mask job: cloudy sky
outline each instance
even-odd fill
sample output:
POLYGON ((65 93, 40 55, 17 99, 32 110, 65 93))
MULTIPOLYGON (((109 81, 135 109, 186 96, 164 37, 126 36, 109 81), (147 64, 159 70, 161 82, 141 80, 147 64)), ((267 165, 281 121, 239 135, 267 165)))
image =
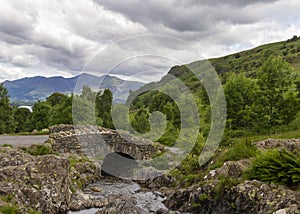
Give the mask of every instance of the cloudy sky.
POLYGON ((216 57, 254 47, 266 43, 288 39, 295 35, 300 35, 300 7, 299 0, 166 0, 75 0, 55 0, 51 1, 31 0, 0 0, 0 81, 17 79, 29 76, 60 76, 70 77, 83 72, 87 72, 100 75, 109 73, 127 79, 146 81, 158 80, 172 65, 187 63, 201 58, 216 57))

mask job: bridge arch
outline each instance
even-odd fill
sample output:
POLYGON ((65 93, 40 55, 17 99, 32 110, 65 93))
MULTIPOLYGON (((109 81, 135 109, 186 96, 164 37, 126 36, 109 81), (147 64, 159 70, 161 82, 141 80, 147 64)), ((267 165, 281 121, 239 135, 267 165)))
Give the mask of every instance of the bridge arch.
POLYGON ((111 176, 123 178, 128 178, 132 177, 134 169, 138 166, 137 162, 133 157, 128 154, 120 152, 113 152, 106 155, 101 166, 101 175, 104 176, 111 176))

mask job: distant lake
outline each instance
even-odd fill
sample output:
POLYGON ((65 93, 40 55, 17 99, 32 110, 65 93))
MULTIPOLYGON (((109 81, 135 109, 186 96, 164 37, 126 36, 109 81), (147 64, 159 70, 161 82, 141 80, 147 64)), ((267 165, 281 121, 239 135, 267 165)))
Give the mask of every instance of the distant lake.
POLYGON ((24 108, 29 109, 32 113, 32 106, 20 106, 17 108, 24 108))

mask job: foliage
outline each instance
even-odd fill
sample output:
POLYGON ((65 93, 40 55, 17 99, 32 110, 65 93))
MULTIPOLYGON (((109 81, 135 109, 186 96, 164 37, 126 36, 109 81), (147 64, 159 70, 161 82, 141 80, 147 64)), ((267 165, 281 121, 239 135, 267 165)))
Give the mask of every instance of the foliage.
POLYGON ((3 144, 2 147, 7 147, 12 148, 14 147, 10 144, 3 144))
POLYGON ((8 203, 12 202, 13 198, 13 195, 12 194, 8 194, 6 195, 1 197, 1 200, 5 202, 9 202, 8 203))
POLYGON ((46 155, 54 153, 53 152, 50 146, 45 145, 41 144, 35 144, 28 147, 22 147, 23 150, 34 156, 39 156, 46 155))
POLYGON ((7 214, 21 214, 21 211, 18 206, 14 205, 8 205, 0 207, 0 213, 7 214))
POLYGON ((32 109, 33 109, 32 118, 32 124, 34 124, 35 129, 40 130, 44 129, 49 127, 49 114, 51 107, 47 102, 37 101, 39 102, 35 103, 32 109))
POLYGON ((68 159, 70 163, 71 166, 75 166, 77 163, 81 163, 90 162, 92 161, 88 158, 83 156, 79 157, 73 156, 69 156, 68 159))
POLYGON ((220 175, 218 182, 214 189, 215 195, 214 194, 215 199, 219 199, 223 197, 225 194, 227 190, 236 185, 239 183, 241 183, 236 179, 232 178, 228 176, 220 175))
POLYGON ((144 133, 148 132, 150 130, 149 117, 149 113, 147 109, 141 108, 140 109, 133 113, 132 114, 130 118, 131 123, 133 128, 138 132, 143 134, 144 133))
POLYGON ((194 146, 189 154, 187 154, 185 158, 182 162, 180 167, 181 173, 185 175, 192 174, 200 169, 199 160, 199 158, 203 148, 205 140, 201 134, 199 134, 196 141, 194 146))
POLYGON ((299 101, 297 97, 297 92, 292 69, 290 65, 280 57, 269 57, 257 73, 257 83, 259 87, 259 91, 256 99, 255 106, 255 111, 258 116, 256 122, 262 127, 268 128, 270 131, 272 127, 283 124, 287 124, 291 122, 295 117, 299 109, 299 101))
MULTIPOLYGON (((158 111, 164 114, 166 118, 166 128, 161 136, 157 141, 165 145, 170 146, 174 145, 177 141, 180 130, 181 120, 179 109, 175 102, 171 98, 171 97, 161 92, 155 91, 149 91, 148 93, 142 94, 135 99, 130 107, 131 112, 130 115, 130 121, 134 129, 140 133, 145 133, 150 130, 149 115, 154 112, 158 111)), ((167 90, 175 91, 171 87, 167 86, 167 90)))
POLYGON ((51 107, 50 111, 49 112, 49 125, 66 124, 71 124, 72 122, 72 104, 73 96, 67 96, 59 93, 55 93, 48 97, 46 101, 51 107))
POLYGON ((0 85, 0 134, 6 133, 10 133, 14 132, 15 128, 15 124, 13 116, 12 109, 10 106, 9 98, 7 89, 4 87, 2 83, 0 85))
POLYGON ((25 132, 32 131, 33 127, 31 122, 32 116, 32 114, 30 110, 26 108, 18 108, 14 107, 13 112, 13 114, 16 126, 15 131, 15 133, 25 132))
POLYGON ((220 167, 227 161, 235 161, 248 158, 254 157, 256 154, 256 147, 247 139, 246 139, 242 141, 233 142, 226 150, 221 153, 219 157, 217 157, 216 163, 211 166, 210 169, 214 169, 220 167))
POLYGON ((300 155, 283 149, 282 150, 274 149, 275 150, 264 151, 257 155, 256 159, 252 162, 251 166, 246 173, 246 177, 249 179, 256 179, 267 182, 272 182, 282 184, 289 186, 296 186, 300 184, 300 155))
POLYGON ((251 107, 255 99, 255 94, 257 91, 257 87, 254 80, 248 78, 243 74, 231 74, 227 79, 226 83, 224 86, 224 91, 226 96, 227 112, 227 119, 230 129, 235 129, 250 128, 252 124, 251 125, 252 116, 252 111, 251 107))
POLYGON ((83 86, 82 93, 79 95, 73 95, 69 96, 59 93, 54 93, 48 97, 45 101, 39 101, 33 105, 33 113, 27 117, 24 114, 24 112, 18 112, 21 110, 16 110, 15 116, 16 120, 21 122, 16 123, 22 127, 18 129, 18 132, 23 132, 30 131, 34 129, 41 130, 48 127, 52 125, 65 124, 72 124, 74 120, 75 124, 90 125, 94 125, 97 120, 102 122, 97 124, 109 128, 113 128, 111 116, 112 93, 107 89, 100 97, 100 92, 96 93, 88 86, 83 86), (92 113, 96 110, 96 114, 92 113))
POLYGON ((97 124, 104 127, 114 129, 114 127, 111 114, 112 105, 113 97, 112 93, 109 89, 105 89, 102 95, 100 95, 100 92, 97 93, 96 98, 96 116, 100 118, 102 122, 100 123, 102 124, 97 124))

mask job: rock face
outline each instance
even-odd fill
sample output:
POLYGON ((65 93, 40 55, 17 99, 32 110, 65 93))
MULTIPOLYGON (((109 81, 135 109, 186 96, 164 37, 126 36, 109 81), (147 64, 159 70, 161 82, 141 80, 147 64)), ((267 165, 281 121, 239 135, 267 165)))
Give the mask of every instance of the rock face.
POLYGON ((254 143, 254 145, 260 149, 269 149, 280 148, 284 148, 292 152, 296 150, 296 151, 300 151, 300 139, 270 139, 272 138, 265 140, 254 143))
MULTIPOLYGON (((14 149, 6 147, 0 147, 0 196, 4 197, 12 198, 10 202, 15 204, 22 208, 22 213, 26 213, 27 208, 32 208, 43 213, 66 213, 69 209, 74 210, 78 210, 95 207, 99 208, 107 204, 108 200, 91 200, 91 198, 83 193, 82 189, 88 185, 100 179, 101 171, 99 167, 94 163, 90 161, 85 157, 73 154, 63 154, 61 157, 53 155, 47 155, 35 157, 22 150, 14 149)), ((2 202, 0 197, 0 204, 2 202)))
POLYGON ((236 213, 250 213, 248 214, 257 213, 269 213, 281 209, 285 209, 287 213, 299 213, 300 204, 299 203, 300 197, 299 193, 282 187, 271 186, 255 180, 247 181, 226 190, 225 194, 220 198, 216 198, 212 197, 215 193, 214 185, 208 184, 196 187, 189 188, 185 190, 182 189, 177 191, 170 195, 166 202, 167 206, 175 210, 182 210, 194 213, 210 213, 214 214, 223 213, 227 214, 236 213))
POLYGON ((69 162, 67 159, 52 155, 41 156, 39 157, 34 157, 20 150, 8 148, 0 148, 0 167, 0 193, 2 196, 9 195, 13 196, 12 201, 21 206, 31 207, 44 213, 52 213, 65 212, 70 201, 71 195, 70 187, 71 181, 69 176, 70 172, 70 167, 69 162))
POLYGON ((71 125, 60 125, 50 127, 50 134, 48 142, 51 143, 53 150, 60 153, 66 153, 85 154, 89 156, 94 157, 104 158, 99 156, 108 154, 114 152, 122 153, 129 155, 135 159, 141 160, 148 159, 156 153, 157 149, 153 146, 153 142, 146 139, 136 137, 131 135, 127 133, 120 133, 116 131, 96 126, 77 126, 75 127, 71 125))
POLYGON ((246 159, 239 161, 233 161, 227 162, 221 167, 211 171, 206 175, 201 183, 190 187, 186 189, 179 189, 172 191, 165 201, 166 206, 170 209, 194 213, 206 213, 217 214, 222 213, 227 214, 250 213, 248 214, 257 213, 262 214, 267 213, 271 213, 278 210, 283 209, 288 213, 300 213, 300 193, 289 189, 285 187, 272 184, 266 184, 262 182, 254 180, 241 182, 237 186, 233 183, 229 184, 230 179, 242 179, 241 176, 244 170, 249 163, 246 159), (219 179, 221 176, 225 179, 225 183, 220 183, 219 179))
MULTIPOLYGON (((256 213, 260 214, 269 213, 282 213, 293 214, 300 213, 300 192, 288 188, 284 186, 276 185, 272 183, 268 184, 255 180, 248 180, 244 181, 243 175, 250 163, 249 159, 225 162, 222 167, 209 171, 204 177, 200 183, 187 188, 179 188, 176 190, 171 190, 167 197, 165 203, 167 207, 173 210, 178 210, 183 212, 198 213, 206 213, 215 214, 222 213, 227 214, 244 213, 248 214, 256 213)), ((272 139, 268 139, 259 142, 253 143, 257 148, 262 150, 278 148, 279 149, 286 149, 293 152, 300 152, 300 139, 278 140, 272 139)))

